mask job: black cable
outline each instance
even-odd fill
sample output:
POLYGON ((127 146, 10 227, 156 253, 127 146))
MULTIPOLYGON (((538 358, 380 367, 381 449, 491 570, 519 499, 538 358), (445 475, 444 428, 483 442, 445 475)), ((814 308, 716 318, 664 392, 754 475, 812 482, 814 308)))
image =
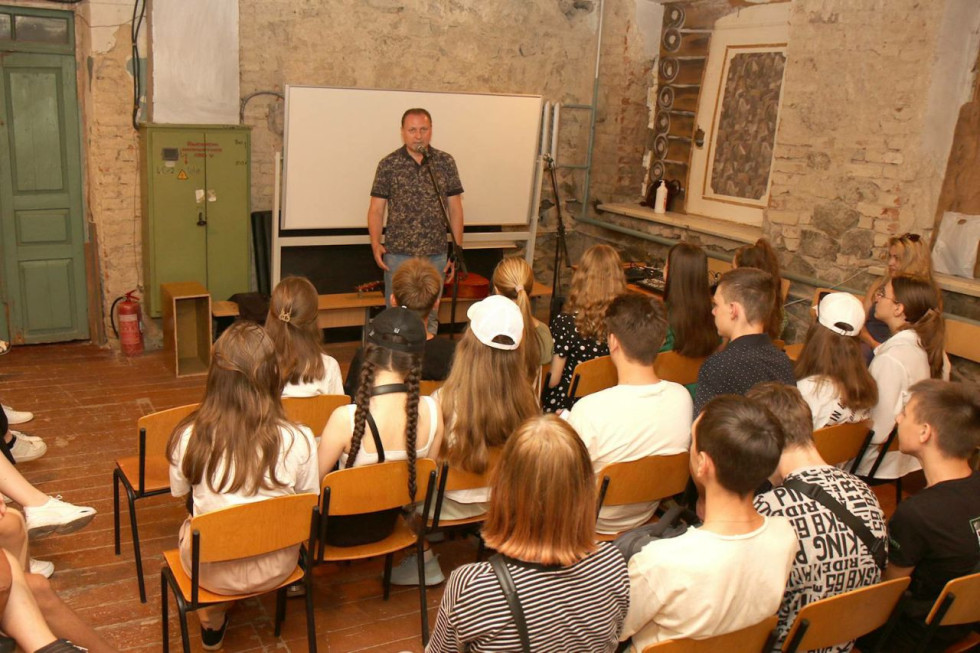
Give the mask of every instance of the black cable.
POLYGON ((139 130, 138 118, 140 107, 140 99, 142 92, 140 76, 141 74, 141 67, 138 46, 138 37, 145 14, 146 4, 146 0, 134 0, 131 30, 131 47, 133 66, 133 74, 134 78, 133 87, 133 98, 132 123, 134 130, 139 130))
POLYGON ((64 4, 68 5, 81 3, 84 0, 46 0, 47 2, 51 2, 57 4, 64 4))

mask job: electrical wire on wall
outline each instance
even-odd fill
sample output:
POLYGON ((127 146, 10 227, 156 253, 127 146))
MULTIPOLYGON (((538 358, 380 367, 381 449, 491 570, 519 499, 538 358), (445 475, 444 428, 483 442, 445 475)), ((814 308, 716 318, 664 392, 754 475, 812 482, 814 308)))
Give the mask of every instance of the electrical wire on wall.
POLYGON ((140 56, 138 46, 138 40, 141 27, 144 19, 146 6, 146 0, 134 0, 131 30, 132 63, 133 69, 133 96, 132 125, 135 131, 139 129, 138 121, 138 117, 140 109, 140 100, 142 95, 141 72, 140 56))

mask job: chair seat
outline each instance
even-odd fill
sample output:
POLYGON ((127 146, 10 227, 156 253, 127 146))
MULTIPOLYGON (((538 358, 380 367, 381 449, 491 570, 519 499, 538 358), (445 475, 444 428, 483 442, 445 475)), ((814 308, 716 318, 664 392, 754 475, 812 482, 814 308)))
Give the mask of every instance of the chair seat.
MULTIPOLYGON (((274 590, 293 583, 303 578, 304 570, 298 565, 289 577, 275 588, 263 590, 259 592, 231 595, 213 593, 199 586, 199 603, 215 603, 241 600, 265 594, 274 590)), ((172 573, 185 599, 190 600, 192 593, 192 581, 189 575, 185 572, 180 559, 180 553, 178 549, 163 551, 164 558, 172 573)))
POLYGON ((803 343, 799 343, 795 344, 787 345, 784 350, 788 358, 792 361, 796 361, 799 357, 802 352, 803 348, 803 343))
POLYGON ((377 542, 347 547, 339 547, 323 544, 323 554, 322 561, 327 562, 369 558, 384 555, 395 552, 413 545, 417 540, 416 534, 403 519, 398 519, 393 533, 381 541, 377 542))
MULTIPOLYGON (((170 464, 166 457, 161 455, 147 456, 145 460, 144 493, 154 493, 170 489, 170 478, 169 474, 170 464)), ((128 456, 116 460, 116 464, 130 485, 135 489, 139 490, 139 456, 128 456)))
MULTIPOLYGON (((483 514, 471 517, 451 520, 446 520, 440 519, 439 524, 439 529, 447 528, 453 528, 465 526, 482 523, 486 520, 487 514, 483 512, 483 514)), ((430 519, 427 523, 427 527, 431 528, 434 522, 430 519)))

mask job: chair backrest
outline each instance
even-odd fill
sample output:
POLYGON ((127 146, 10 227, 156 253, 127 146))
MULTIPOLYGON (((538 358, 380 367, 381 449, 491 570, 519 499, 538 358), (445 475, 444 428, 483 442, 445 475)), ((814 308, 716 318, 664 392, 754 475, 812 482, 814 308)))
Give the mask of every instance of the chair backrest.
POLYGON ((219 510, 195 517, 191 521, 191 530, 200 532, 201 549, 199 558, 201 562, 216 562, 239 559, 262 554, 310 541, 313 510, 318 506, 318 495, 310 493, 271 498, 219 510))
POLYGON ((946 626, 973 623, 980 621, 980 572, 951 580, 945 586, 926 619, 926 624, 931 624, 935 619, 939 619, 938 626, 946 626))
POLYGON ((618 381, 618 375, 610 356, 601 356, 578 364, 575 368, 568 393, 569 397, 578 398, 615 386, 618 381))
POLYGON ((281 401, 288 420, 296 424, 308 426, 316 437, 322 433, 329 418, 336 408, 350 403, 350 397, 346 395, 318 395, 309 397, 284 397, 281 401))
POLYGON ((674 351, 667 351, 658 354, 654 362, 654 370, 659 378, 683 385, 697 383, 699 371, 706 358, 692 358, 681 355, 674 351))
POLYGON ((153 413, 140 417, 138 421, 138 429, 145 431, 144 452, 147 456, 165 455, 167 442, 178 423, 199 407, 198 402, 153 413))
POLYGON ((784 304, 787 300, 791 285, 791 280, 782 277, 780 288, 780 299, 784 304))
MULTIPOLYGON (((408 462, 401 460, 339 470, 326 474, 321 483, 321 492, 329 492, 326 514, 331 516, 360 514, 398 508, 412 502, 408 494, 408 462)), ((417 493, 414 501, 425 501, 429 488, 429 477, 435 475, 436 463, 430 459, 425 458, 416 460, 417 493)))
POLYGON ((768 653, 776 636, 775 632, 778 622, 778 617, 774 615, 752 626, 728 633, 702 639, 690 639, 668 640, 651 645, 643 649, 643 653, 768 653))
POLYGON ((784 653, 826 648, 853 640, 882 626, 887 622, 910 582, 910 577, 903 577, 854 590, 808 604, 798 614, 787 636, 782 649, 784 653))
POLYGON ((440 490, 451 491, 488 487, 491 474, 499 463, 502 447, 493 447, 488 449, 488 464, 483 473, 474 473, 451 467, 445 462, 441 468, 439 486, 440 490))
POLYGON ((420 383, 420 395, 425 396, 430 396, 444 384, 444 380, 422 380, 420 383))
POLYGON ((865 440, 872 427, 872 423, 869 419, 858 423, 852 423, 840 424, 815 430, 813 434, 814 443, 819 453, 828 464, 833 465, 855 459, 862 451, 865 440))
POLYGON ((685 490, 689 479, 689 452, 676 453, 678 454, 649 456, 634 461, 609 464, 602 468, 597 476, 600 506, 611 506, 650 502, 672 496, 685 490))
POLYGON ((962 318, 946 318, 945 323, 945 348, 947 353, 976 362, 980 362, 980 323, 962 318))

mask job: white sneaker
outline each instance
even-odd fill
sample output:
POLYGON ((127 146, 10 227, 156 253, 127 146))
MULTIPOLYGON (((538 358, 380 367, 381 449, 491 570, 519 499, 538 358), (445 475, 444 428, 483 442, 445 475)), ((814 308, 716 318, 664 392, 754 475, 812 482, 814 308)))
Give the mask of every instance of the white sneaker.
POLYGON ((93 507, 78 506, 62 501, 60 495, 56 497, 49 497, 48 501, 40 506, 33 507, 25 506, 24 510, 29 537, 32 539, 53 533, 70 533, 87 525, 97 512, 93 507))
POLYGON ((25 423, 33 420, 34 414, 28 411, 18 411, 7 405, 2 405, 2 409, 6 415, 9 424, 14 425, 25 423))
POLYGON ((18 431, 13 429, 10 429, 11 434, 16 437, 24 439, 28 441, 42 441, 42 437, 32 435, 25 432, 18 431))
POLYGON ((9 447, 11 454, 17 463, 32 461, 41 457, 47 452, 47 446, 42 440, 33 438, 29 439, 25 438, 17 437, 17 433, 12 431, 15 438, 13 445, 9 447))
MULTIPOLYGON (((398 566, 393 569, 391 575, 391 583, 395 585, 419 585, 417 558, 416 554, 410 554, 405 557, 398 566)), ((438 555, 433 555, 430 559, 425 561, 424 568, 426 586, 433 586, 442 583, 445 579, 444 575, 438 562, 438 555)))
POLYGON ((41 575, 45 578, 50 578, 53 574, 55 568, 53 562, 30 558, 29 563, 29 573, 41 575))

